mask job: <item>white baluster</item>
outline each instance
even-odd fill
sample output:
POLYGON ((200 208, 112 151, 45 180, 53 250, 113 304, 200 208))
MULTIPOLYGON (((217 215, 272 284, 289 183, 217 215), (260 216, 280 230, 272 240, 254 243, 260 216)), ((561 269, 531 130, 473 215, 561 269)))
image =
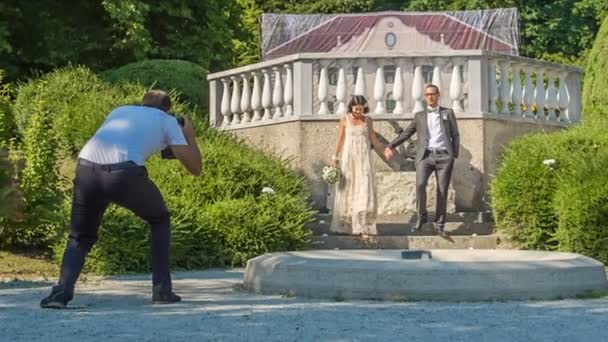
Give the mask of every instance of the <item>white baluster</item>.
POLYGON ((539 68, 536 72, 536 80, 535 99, 535 103, 537 110, 536 120, 544 121, 546 119, 545 114, 546 94, 544 86, 544 80, 543 76, 544 70, 539 68))
POLYGON ((328 83, 327 68, 326 66, 322 66, 320 73, 318 91, 318 98, 320 102, 320 106, 318 114, 321 115, 325 115, 330 114, 327 103, 329 95, 328 88, 329 87, 328 83))
POLYGON ((249 78, 247 74, 242 74, 241 77, 243 84, 243 88, 241 100, 241 107, 242 117, 241 122, 246 123, 251 121, 251 112, 250 114, 251 106, 250 108, 251 93, 249 83, 249 78))
POLYGON ((285 64, 284 67, 286 71, 286 75, 284 92, 285 112, 285 116, 294 116, 293 109, 293 79, 291 67, 289 64, 285 64))
POLYGON ((558 95, 558 104, 560 112, 560 122, 571 123, 572 121, 569 114, 570 97, 568 88, 567 83, 567 78, 568 74, 565 72, 559 73, 559 81, 560 83, 558 95))
POLYGON ((346 109, 346 103, 345 103, 347 95, 346 82, 346 77, 344 65, 340 65, 338 72, 338 78, 336 88, 336 100, 338 103, 338 107, 335 114, 341 115, 346 114, 347 110, 346 109))
POLYGON ((461 102, 463 92, 462 77, 460 71, 460 65, 454 63, 451 77, 450 90, 450 97, 453 101, 452 108, 455 113, 460 113, 464 112, 461 102))
POLYGON ((383 114, 386 112, 384 104, 384 92, 385 86, 384 69, 381 65, 377 67, 375 78, 374 89, 374 98, 376 101, 376 107, 374 113, 377 114, 383 114))
POLYGON ((365 82, 364 68, 361 64, 357 69, 357 76, 355 84, 355 88, 354 95, 360 95, 365 96, 366 91, 365 82))
POLYGON ((270 77, 268 70, 262 70, 264 80, 262 94, 262 105, 264 109, 264 113, 262 119, 264 121, 272 119, 271 110, 272 103, 270 77))
POLYGON ((261 104, 261 99, 262 95, 261 94, 260 77, 258 72, 253 72, 253 90, 251 102, 251 106, 254 113, 252 121, 260 121, 262 117, 261 112, 262 107, 261 104))
POLYGON ((548 85, 546 93, 547 99, 547 103, 548 113, 547 120, 552 121, 557 121, 557 117, 555 111, 558 108, 557 89, 555 86, 555 75, 552 71, 548 71, 548 85))
POLYGON ((283 117, 282 107, 283 103, 283 97, 282 78, 281 73, 279 67, 273 67, 274 73, 274 77, 273 100, 273 104, 275 108, 275 112, 273 118, 277 119, 283 117))
POLYGON ((489 93, 490 103, 489 105, 491 113, 497 113, 497 107, 496 103, 498 99, 498 90, 496 70, 496 64, 494 60, 489 60, 488 67, 489 65, 489 93))
POLYGON ((233 114, 232 119, 231 125, 238 125, 240 122, 240 118, 238 113, 240 112, 240 89, 239 78, 236 76, 231 76, 233 90, 232 88, 232 92, 231 105, 230 107, 233 114))
POLYGON ((404 98, 404 87, 403 83, 404 83, 403 79, 401 66, 397 64, 395 71, 393 89, 393 97, 395 101, 395 107, 392 114, 404 114, 404 110, 402 102, 404 98))
POLYGON ((441 71, 445 62, 445 60, 441 58, 434 58, 433 61, 434 65, 431 83, 437 86, 441 94, 442 83, 442 80, 441 71))
POLYGON ((424 110, 423 100, 424 84, 422 76, 422 65, 416 65, 414 71, 414 75, 412 87, 412 97, 415 102, 412 111, 413 114, 424 110))
POLYGON ((525 79, 525 83, 523 93, 523 102, 526 108, 526 110, 522 117, 527 118, 534 119, 534 114, 532 110, 532 106, 534 102, 534 86, 532 82, 532 78, 531 75, 532 71, 531 67, 524 67, 525 79))
POLYGON ((511 96, 511 100, 513 104, 513 114, 517 116, 521 116, 522 114, 521 103, 522 105, 522 94, 521 77, 520 73, 521 69, 519 65, 513 63, 512 68, 512 79, 511 96))
POLYGON ((221 79, 223 86, 222 98, 221 107, 221 112, 223 116, 222 126, 229 126, 230 122, 230 114, 231 116, 230 105, 229 82, 230 81, 226 78, 221 79))
POLYGON ((500 113, 506 115, 510 114, 509 105, 509 98, 510 86, 508 78, 508 69, 509 63, 504 61, 500 63, 500 84, 499 93, 501 104, 501 109, 500 113))

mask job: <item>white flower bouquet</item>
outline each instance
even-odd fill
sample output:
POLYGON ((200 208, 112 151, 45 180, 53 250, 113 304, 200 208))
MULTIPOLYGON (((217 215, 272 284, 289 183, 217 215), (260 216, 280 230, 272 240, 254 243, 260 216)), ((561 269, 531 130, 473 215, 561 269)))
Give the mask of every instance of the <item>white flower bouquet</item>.
POLYGON ((341 174, 340 170, 337 167, 333 166, 325 166, 323 169, 322 177, 325 182, 331 185, 339 181, 341 174))

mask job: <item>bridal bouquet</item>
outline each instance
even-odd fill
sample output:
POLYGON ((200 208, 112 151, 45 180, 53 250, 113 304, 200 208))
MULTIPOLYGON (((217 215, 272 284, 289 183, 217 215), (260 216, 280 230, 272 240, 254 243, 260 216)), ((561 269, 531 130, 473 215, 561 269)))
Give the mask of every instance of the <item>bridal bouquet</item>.
POLYGON ((325 182, 331 185, 339 181, 341 174, 340 170, 337 167, 333 166, 326 166, 323 168, 323 172, 322 177, 325 182))

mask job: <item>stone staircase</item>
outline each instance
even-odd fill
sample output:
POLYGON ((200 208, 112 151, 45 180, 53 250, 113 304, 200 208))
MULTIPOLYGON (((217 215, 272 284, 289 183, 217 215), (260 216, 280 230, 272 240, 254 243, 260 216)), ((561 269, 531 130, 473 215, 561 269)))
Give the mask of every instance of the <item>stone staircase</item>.
MULTIPOLYGON (((416 216, 407 214, 384 216, 378 217, 377 225, 378 235, 374 236, 353 236, 332 234, 329 230, 331 219, 331 214, 318 214, 316 220, 310 226, 313 232, 311 248, 316 249, 471 249, 493 249, 497 247, 498 240, 494 230, 491 213, 449 213, 447 219, 445 230, 447 234, 441 236, 435 233, 431 223, 426 224, 420 232, 412 233, 411 228, 415 226, 416 216)), ((429 220, 434 217, 432 211, 429 215, 429 220)))

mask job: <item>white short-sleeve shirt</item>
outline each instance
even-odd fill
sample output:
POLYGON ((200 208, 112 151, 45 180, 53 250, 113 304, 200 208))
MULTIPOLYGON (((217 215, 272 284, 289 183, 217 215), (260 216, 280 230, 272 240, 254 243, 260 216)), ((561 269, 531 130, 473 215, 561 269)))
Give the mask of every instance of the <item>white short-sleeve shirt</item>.
POLYGON ((93 136, 85 145, 81 151, 78 157, 100 164, 113 164, 128 161, 132 161, 139 165, 144 165, 146 159, 151 155, 163 149, 169 145, 188 145, 181 128, 175 117, 167 114, 163 111, 152 107, 128 105, 119 107, 110 112, 105 121, 93 136))

